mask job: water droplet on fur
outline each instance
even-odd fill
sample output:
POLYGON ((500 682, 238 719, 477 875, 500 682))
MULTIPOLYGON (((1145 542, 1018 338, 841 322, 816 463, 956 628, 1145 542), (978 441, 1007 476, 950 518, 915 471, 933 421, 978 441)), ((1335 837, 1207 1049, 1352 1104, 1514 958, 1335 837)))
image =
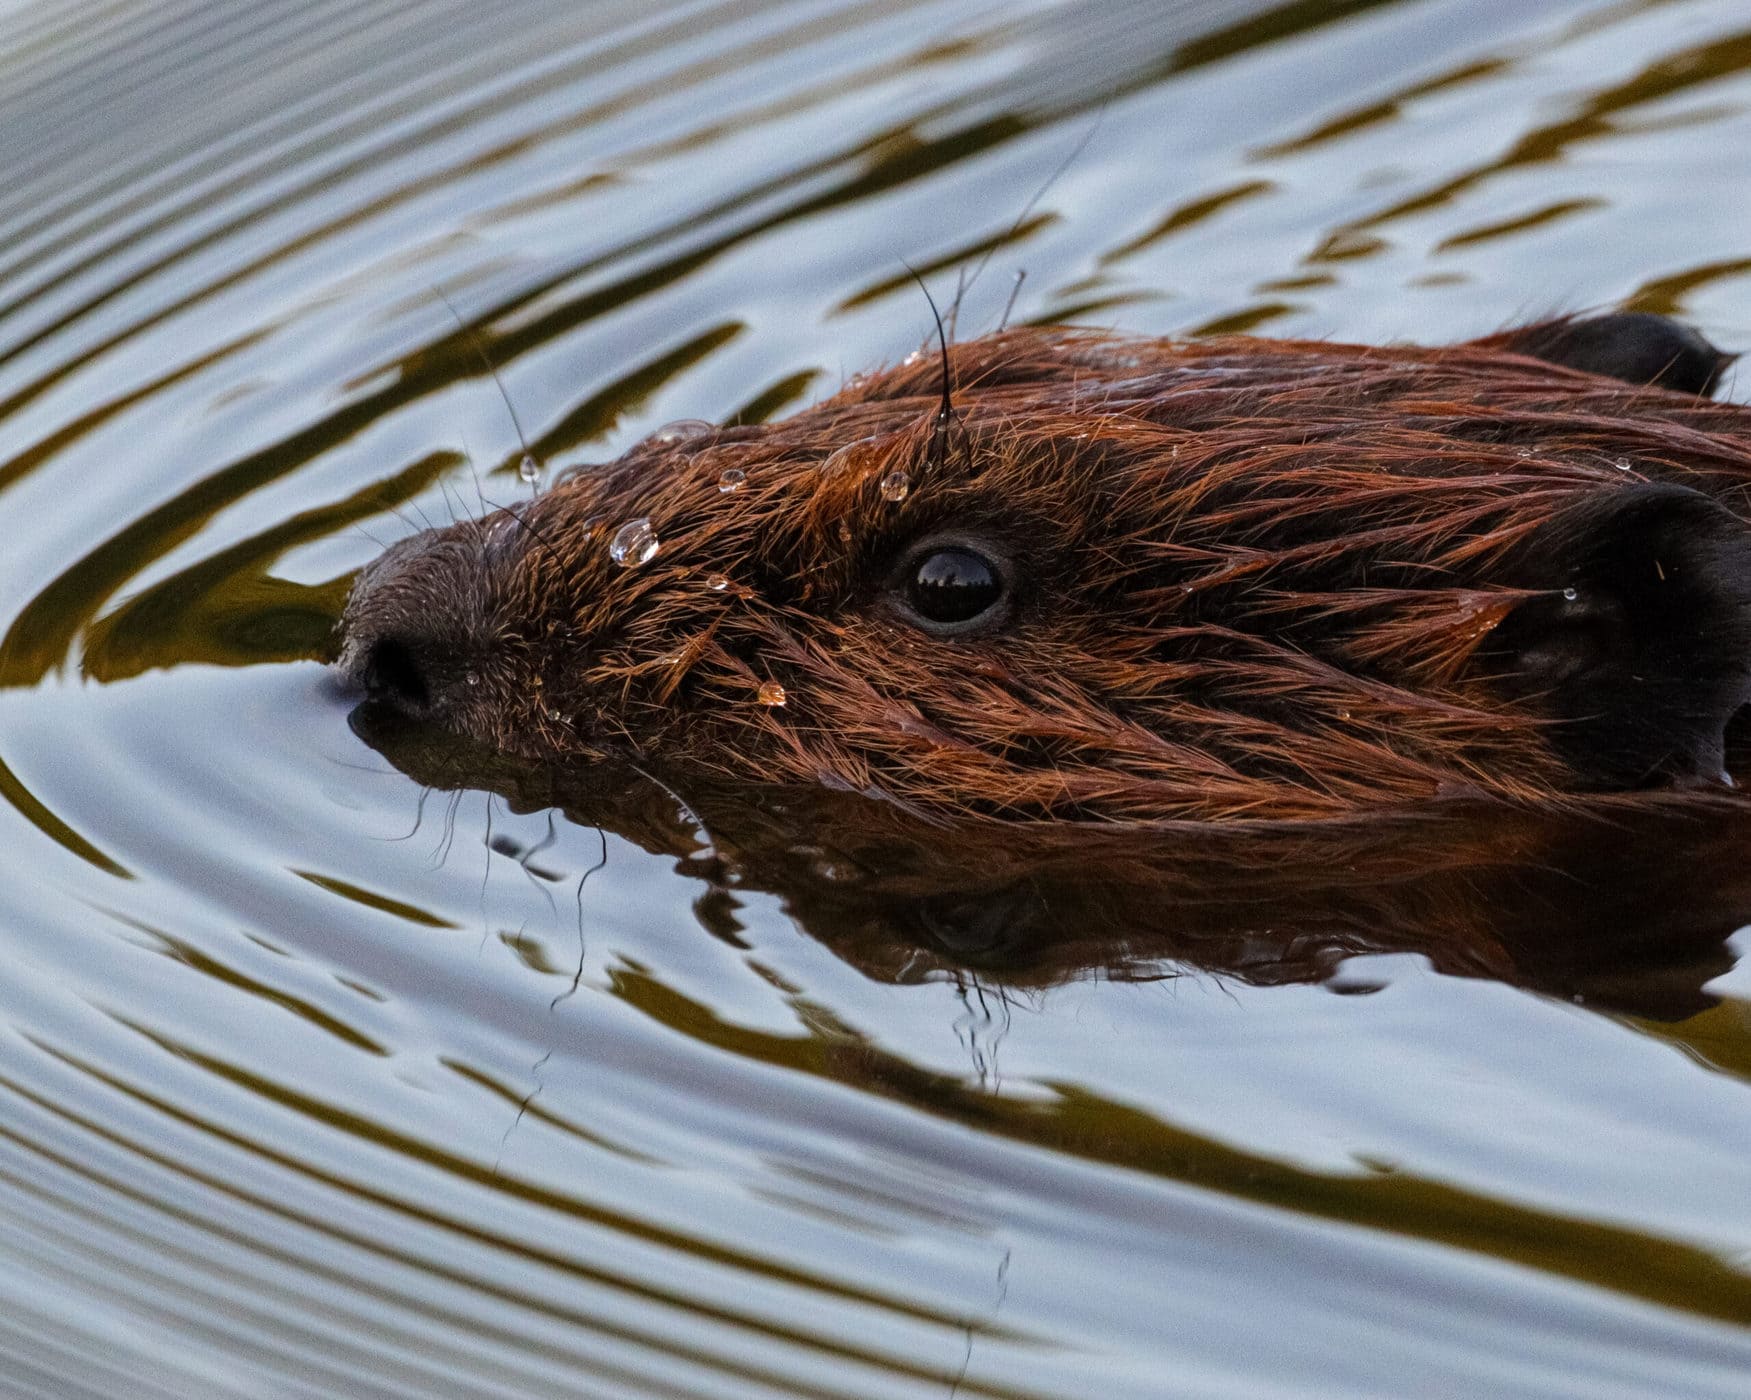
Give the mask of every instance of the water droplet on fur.
POLYGON ((645 564, 659 552, 660 544, 649 518, 641 517, 623 524, 616 532, 609 543, 609 555, 613 562, 625 569, 645 564))
POLYGON ((549 708, 544 711, 546 719, 553 722, 559 722, 562 717, 559 711, 553 708, 549 708))
POLYGON ((1578 589, 1572 587, 1565 587, 1562 591, 1562 596, 1565 601, 1573 602, 1577 600, 1579 596, 1578 589))
POLYGON ((465 683, 471 687, 480 685, 480 677, 478 672, 470 671, 465 674, 465 683))
POLYGON ((871 435, 838 448, 823 461, 820 470, 823 478, 829 478, 854 466, 867 447, 876 441, 875 435, 871 435))
POLYGON ((1517 457, 1523 460, 1530 459, 1533 455, 1533 450, 1528 447, 1523 447, 1518 450, 1517 457))
POLYGON ((1632 470, 1632 463, 1630 459, 1626 457, 1618 457, 1612 464, 1617 470, 1627 472, 1632 470))
POLYGON ((541 467, 532 454, 524 453, 519 463, 518 474, 520 478, 525 484, 534 485, 539 482, 541 475, 541 467))
POLYGON ((853 535, 848 523, 840 521, 837 528, 837 533, 841 543, 848 546, 852 543, 853 535))
POLYGON ((740 468, 733 467, 724 469, 718 480, 718 490, 724 494, 733 494, 739 491, 745 486, 747 479, 747 472, 740 468))
POLYGON ((757 688, 756 699, 761 705, 774 708, 784 706, 788 698, 784 687, 777 682, 765 681, 757 688))
POLYGON ((911 489, 911 480, 907 472, 902 469, 895 469, 883 477, 880 486, 881 494, 885 500, 897 503, 903 501, 909 496, 911 489))
POLYGON ((845 860, 837 859, 830 855, 823 854, 810 862, 811 869, 816 876, 824 881, 835 884, 850 884, 858 881, 861 873, 856 866, 845 860))
POLYGON ((1340 720, 1348 721, 1352 718, 1351 711, 1347 709, 1340 709, 1337 713, 1340 720))
POLYGON ((660 427, 650 435, 649 442, 658 445, 673 445, 715 431, 715 425, 704 420, 686 419, 673 422, 660 427))
POLYGON ((730 579, 722 574, 711 574, 706 581, 706 586, 710 591, 722 593, 728 590, 731 585, 730 579))
POLYGON ((910 352, 901 362, 903 367, 912 367, 922 362, 925 358, 925 352, 921 349, 910 352))

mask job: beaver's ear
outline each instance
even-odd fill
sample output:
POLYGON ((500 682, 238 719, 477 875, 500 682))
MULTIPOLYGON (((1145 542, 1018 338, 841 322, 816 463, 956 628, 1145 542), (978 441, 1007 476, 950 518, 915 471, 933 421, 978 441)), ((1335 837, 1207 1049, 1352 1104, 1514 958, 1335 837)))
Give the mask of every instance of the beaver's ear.
POLYGON ((1509 568, 1512 584, 1537 591, 1505 618, 1476 657, 1505 693, 1553 721, 1549 733, 1552 743, 1591 787, 1622 788, 1666 780, 1685 783, 1717 781, 1725 770, 1725 733, 1735 714, 1751 699, 1751 527, 1713 500, 1681 486, 1637 485, 1608 491, 1568 509, 1541 528, 1509 568))
POLYGON ((1505 350, 1571 368, 1595 373, 1637 385, 1651 385, 1698 395, 1712 394, 1722 373, 1738 356, 1720 351, 1694 329, 1659 315, 1625 312, 1578 319, 1562 319, 1520 328, 1474 342, 1485 347, 1505 350))

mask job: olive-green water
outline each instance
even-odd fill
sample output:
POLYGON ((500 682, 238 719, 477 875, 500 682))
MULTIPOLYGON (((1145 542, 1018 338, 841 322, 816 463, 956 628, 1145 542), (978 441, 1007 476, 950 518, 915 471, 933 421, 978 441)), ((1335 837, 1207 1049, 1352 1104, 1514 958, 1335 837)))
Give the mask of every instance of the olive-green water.
MULTIPOLYGON (((837 941, 780 889, 538 802, 422 784, 362 741, 316 660, 350 574, 391 538, 520 492, 518 437, 484 354, 548 472, 614 456, 665 421, 783 413, 920 344, 931 324, 906 262, 943 294, 995 247, 959 312, 962 335, 996 323, 1023 269, 1015 316, 1168 333, 1220 328, 1362 340, 1464 338, 1543 312, 1623 303, 1683 315, 1725 346, 1751 348, 1751 12, 1738 0, 1083 0, 781 0, 479 4, 450 0, 44 0, 0 9, 0 1395, 27 1397, 934 1397, 1721 1396, 1751 1395, 1751 980, 1730 939, 1674 999, 1620 974, 1615 998, 1573 997, 1565 980, 1451 975, 1412 948, 1349 960, 1335 978, 1164 962, 1136 981, 1088 968, 1016 986, 837 941)), ((1586 917, 1616 935, 1610 899, 1586 917)))

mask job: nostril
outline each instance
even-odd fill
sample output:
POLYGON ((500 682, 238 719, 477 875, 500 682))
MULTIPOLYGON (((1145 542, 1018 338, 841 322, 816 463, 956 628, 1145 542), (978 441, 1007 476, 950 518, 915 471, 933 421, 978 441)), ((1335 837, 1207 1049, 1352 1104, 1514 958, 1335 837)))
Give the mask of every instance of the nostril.
POLYGON ((405 706, 423 709, 429 702, 429 689, 424 675, 412 652, 403 642, 388 637, 374 643, 367 654, 360 678, 370 698, 400 703, 405 706))

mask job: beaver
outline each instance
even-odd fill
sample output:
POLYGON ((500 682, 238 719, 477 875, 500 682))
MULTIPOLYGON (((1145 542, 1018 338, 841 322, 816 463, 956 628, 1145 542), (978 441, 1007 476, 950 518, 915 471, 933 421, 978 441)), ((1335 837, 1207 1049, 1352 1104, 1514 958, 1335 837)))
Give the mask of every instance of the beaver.
POLYGON ((780 422, 660 431, 609 464, 575 469, 538 498, 399 541, 359 574, 342 617, 338 669, 374 702, 522 758, 559 761, 612 754, 728 779, 824 785, 882 798, 922 813, 1108 822, 1324 820, 1460 797, 1559 807, 1590 794, 1675 789, 1711 798, 1731 786, 1734 720, 1751 695, 1751 409, 1708 398, 1729 359, 1690 329, 1655 316, 1620 314, 1543 323, 1448 347, 1382 347, 1237 337, 1182 341, 1059 328, 1012 329, 914 356, 780 422))

